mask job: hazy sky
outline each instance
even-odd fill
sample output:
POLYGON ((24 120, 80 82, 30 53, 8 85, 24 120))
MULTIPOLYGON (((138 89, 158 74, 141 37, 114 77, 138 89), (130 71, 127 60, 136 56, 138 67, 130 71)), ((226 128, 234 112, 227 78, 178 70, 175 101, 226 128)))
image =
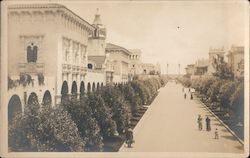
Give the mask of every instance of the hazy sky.
POLYGON ((226 52, 230 48, 232 44, 240 45, 244 46, 245 28, 245 9, 249 9, 247 1, 210 1, 201 2, 181 1, 160 1, 156 2, 152 1, 134 2, 130 1, 120 2, 97 2, 85 1, 65 2, 61 3, 80 16, 88 22, 92 23, 96 12, 96 8, 99 8, 99 12, 103 23, 107 29, 107 41, 124 47, 128 49, 141 49, 143 53, 142 58, 143 62, 160 63, 162 68, 162 72, 165 73, 167 62, 169 65, 169 73, 178 73, 178 63, 181 63, 181 73, 185 72, 184 67, 188 64, 194 63, 199 58, 208 58, 208 54, 209 46, 226 48, 226 52))

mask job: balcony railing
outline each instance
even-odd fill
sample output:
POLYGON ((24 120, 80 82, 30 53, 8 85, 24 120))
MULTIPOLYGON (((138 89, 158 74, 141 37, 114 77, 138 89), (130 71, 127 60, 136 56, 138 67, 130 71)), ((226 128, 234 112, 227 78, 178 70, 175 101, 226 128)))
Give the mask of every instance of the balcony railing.
POLYGON ((22 73, 43 73, 44 71, 44 64, 42 63, 19 63, 18 68, 19 68, 19 72, 22 73))

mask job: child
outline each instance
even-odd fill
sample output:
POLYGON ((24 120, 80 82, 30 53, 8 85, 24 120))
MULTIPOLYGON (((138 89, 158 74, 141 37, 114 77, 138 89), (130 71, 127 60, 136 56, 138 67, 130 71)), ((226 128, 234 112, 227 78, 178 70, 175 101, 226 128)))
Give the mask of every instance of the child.
POLYGON ((216 127, 215 134, 215 139, 219 139, 218 129, 216 127))

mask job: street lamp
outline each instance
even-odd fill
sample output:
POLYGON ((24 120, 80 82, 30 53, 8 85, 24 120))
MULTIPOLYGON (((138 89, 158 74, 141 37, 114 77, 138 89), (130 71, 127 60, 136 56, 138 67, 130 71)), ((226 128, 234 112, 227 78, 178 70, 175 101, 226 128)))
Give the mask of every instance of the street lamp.
POLYGON ((180 64, 178 64, 179 70, 179 77, 180 75, 180 64))

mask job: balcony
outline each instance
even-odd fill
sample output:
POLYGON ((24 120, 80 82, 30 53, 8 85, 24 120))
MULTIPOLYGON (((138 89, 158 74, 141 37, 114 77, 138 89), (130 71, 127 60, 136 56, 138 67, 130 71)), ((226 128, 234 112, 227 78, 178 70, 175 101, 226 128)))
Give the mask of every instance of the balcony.
POLYGON ((42 63, 19 63, 18 68, 20 73, 28 73, 32 74, 33 72, 33 74, 42 73, 44 72, 44 64, 42 63))

